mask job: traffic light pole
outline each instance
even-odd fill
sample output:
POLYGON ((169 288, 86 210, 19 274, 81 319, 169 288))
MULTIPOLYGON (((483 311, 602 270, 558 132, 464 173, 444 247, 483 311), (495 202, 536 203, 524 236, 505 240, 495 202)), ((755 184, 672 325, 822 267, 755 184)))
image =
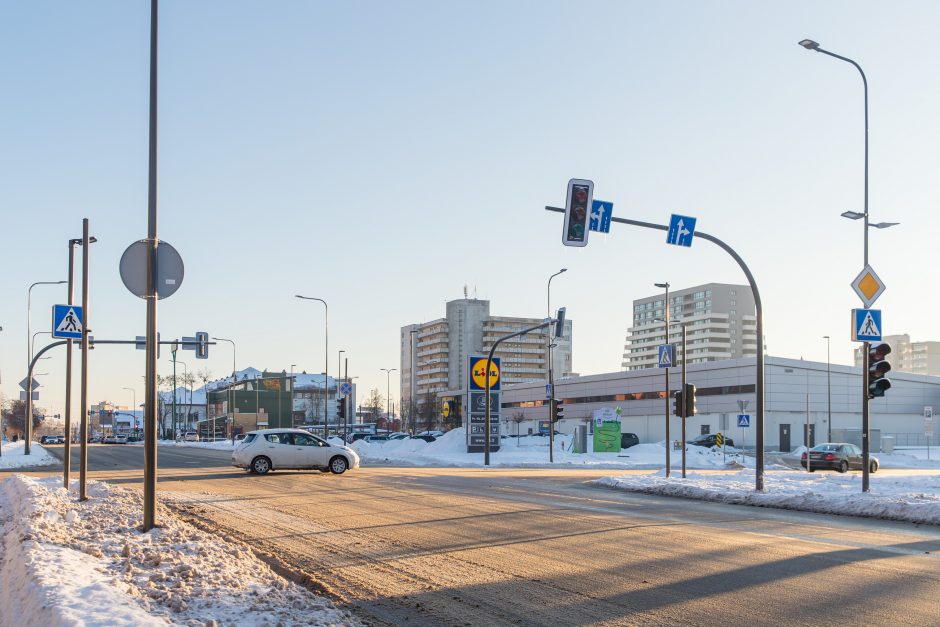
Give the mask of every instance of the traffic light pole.
MULTIPOLYGON (((687 329, 686 324, 681 322, 682 367, 681 374, 681 387, 684 395, 686 388, 686 373, 687 355, 686 351, 687 329)), ((686 478, 686 418, 684 410, 681 420, 682 459, 682 478, 686 478)))
MULTIPOLYGON (((870 343, 866 341, 862 346, 862 431, 862 454, 863 458, 862 479, 862 489, 865 494, 870 491, 869 478, 870 456, 870 426, 869 403, 869 379, 870 357, 870 343)), ((807 456, 807 461, 809 464, 809 456, 807 456)))
MULTIPOLYGON (((755 301, 756 317, 757 349, 755 394, 757 423, 756 428, 756 464, 755 475, 756 491, 764 492, 764 358, 762 305, 758 288, 755 280, 750 270, 741 257, 729 246, 719 239, 696 229, 694 236, 711 242, 720 247, 732 257, 743 271, 747 279, 755 301)), ((610 221, 628 225, 668 232, 669 226, 623 218, 612 217, 610 221)), ((545 206, 546 211, 564 213, 564 208, 545 206)))

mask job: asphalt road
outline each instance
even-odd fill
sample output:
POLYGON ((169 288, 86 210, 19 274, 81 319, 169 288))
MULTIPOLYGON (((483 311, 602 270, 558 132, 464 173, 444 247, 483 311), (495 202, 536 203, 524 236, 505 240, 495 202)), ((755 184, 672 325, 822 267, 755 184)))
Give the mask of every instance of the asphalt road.
MULTIPOLYGON (((134 444, 115 445, 111 444, 88 444, 88 471, 143 470, 144 450, 142 445, 134 444)), ((178 469, 200 467, 215 467, 228 465, 231 459, 231 451, 226 451, 168 446, 159 446, 157 455, 158 467, 164 469, 178 469)), ((56 467, 61 471, 61 462, 64 452, 64 445, 44 445, 45 449, 61 461, 56 467)), ((80 447, 74 444, 70 448, 73 474, 78 471, 80 447)), ((31 470, 50 470, 55 467, 31 468, 31 470)))
MULTIPOLYGON (((280 472, 258 477, 227 466, 229 453, 196 449, 160 447, 160 500, 206 528, 245 540, 272 563, 300 577, 372 625, 621 625, 625 624, 688 625, 812 625, 838 618, 840 624, 937 625, 940 593, 940 527, 737 506, 625 493, 592 486, 587 481, 611 471, 454 469, 367 467, 338 476, 316 472, 280 472)), ((139 488, 141 447, 92 447, 93 477, 139 488)))

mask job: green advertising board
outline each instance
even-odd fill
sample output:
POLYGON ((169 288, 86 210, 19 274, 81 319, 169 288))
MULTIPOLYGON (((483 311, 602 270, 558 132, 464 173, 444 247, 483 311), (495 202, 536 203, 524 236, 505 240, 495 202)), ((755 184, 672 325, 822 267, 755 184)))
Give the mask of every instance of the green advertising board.
POLYGON ((621 425, 619 412, 608 408, 594 411, 594 426, 593 451, 596 453, 608 452, 619 453, 621 449, 621 425))

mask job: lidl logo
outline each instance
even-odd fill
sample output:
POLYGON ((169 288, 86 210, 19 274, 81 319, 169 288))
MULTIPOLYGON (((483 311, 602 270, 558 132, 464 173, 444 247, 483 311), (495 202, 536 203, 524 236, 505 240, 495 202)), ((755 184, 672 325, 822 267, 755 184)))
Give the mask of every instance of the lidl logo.
MULTIPOLYGON (((477 358, 471 362, 471 379, 474 389, 486 389, 486 370, 487 358, 477 358)), ((491 390, 499 390, 500 367, 498 358, 494 358, 490 363, 489 381, 491 390)))

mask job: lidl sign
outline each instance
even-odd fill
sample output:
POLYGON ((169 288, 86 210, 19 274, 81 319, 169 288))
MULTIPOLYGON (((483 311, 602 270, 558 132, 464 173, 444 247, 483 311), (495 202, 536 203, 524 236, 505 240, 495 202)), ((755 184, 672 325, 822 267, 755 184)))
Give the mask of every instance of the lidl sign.
MULTIPOLYGON (((486 370, 487 358, 476 356, 470 358, 470 390, 486 390, 486 370)), ((500 358, 494 357, 490 362, 489 382, 491 390, 500 390, 500 358)))

